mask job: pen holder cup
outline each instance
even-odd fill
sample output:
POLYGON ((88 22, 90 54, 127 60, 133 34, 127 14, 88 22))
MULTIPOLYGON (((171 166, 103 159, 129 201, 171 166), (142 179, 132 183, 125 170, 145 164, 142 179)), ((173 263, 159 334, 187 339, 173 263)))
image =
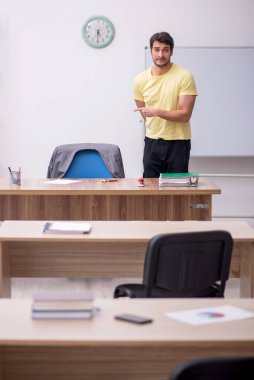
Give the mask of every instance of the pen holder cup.
POLYGON ((10 185, 21 185, 21 172, 19 171, 10 171, 10 176, 9 174, 10 180, 10 185))

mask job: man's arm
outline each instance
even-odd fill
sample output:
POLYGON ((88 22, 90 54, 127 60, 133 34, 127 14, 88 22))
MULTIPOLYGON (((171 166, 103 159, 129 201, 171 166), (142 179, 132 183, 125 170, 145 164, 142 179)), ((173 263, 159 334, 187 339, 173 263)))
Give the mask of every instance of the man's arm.
POLYGON ((144 120, 146 119, 145 115, 141 112, 141 109, 146 108, 145 106, 145 102, 144 101, 136 100, 135 98, 135 104, 136 102, 137 109, 133 110, 136 111, 140 111, 140 113, 144 120))
POLYGON ((166 120, 170 121, 183 122, 187 122, 190 120, 194 106, 196 97, 195 95, 183 95, 179 97, 179 104, 177 110, 168 111, 145 106, 144 102, 142 102, 135 100, 136 104, 138 108, 134 110, 140 112, 144 119, 147 117, 159 117, 166 120))

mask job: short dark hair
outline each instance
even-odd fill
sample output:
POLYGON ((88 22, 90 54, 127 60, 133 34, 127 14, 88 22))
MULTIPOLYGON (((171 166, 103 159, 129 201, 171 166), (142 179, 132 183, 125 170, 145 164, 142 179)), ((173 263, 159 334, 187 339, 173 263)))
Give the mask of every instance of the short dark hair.
POLYGON ((160 41, 158 42, 164 43, 170 46, 171 50, 173 50, 174 46, 174 41, 172 37, 169 33, 165 32, 161 32, 159 33, 155 33, 150 39, 150 46, 151 50, 153 47, 153 43, 156 41, 160 41))

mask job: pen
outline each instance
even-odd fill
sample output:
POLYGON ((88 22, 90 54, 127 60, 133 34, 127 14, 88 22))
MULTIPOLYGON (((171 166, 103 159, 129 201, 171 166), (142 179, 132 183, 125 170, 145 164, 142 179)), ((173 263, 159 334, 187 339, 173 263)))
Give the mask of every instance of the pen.
POLYGON ((100 181, 102 182, 115 182, 118 180, 114 178, 110 178, 112 179, 104 179, 100 181))
POLYGON ((11 176, 13 183, 14 181, 14 179, 13 172, 12 172, 10 167, 8 167, 9 173, 10 171, 10 176, 11 176))

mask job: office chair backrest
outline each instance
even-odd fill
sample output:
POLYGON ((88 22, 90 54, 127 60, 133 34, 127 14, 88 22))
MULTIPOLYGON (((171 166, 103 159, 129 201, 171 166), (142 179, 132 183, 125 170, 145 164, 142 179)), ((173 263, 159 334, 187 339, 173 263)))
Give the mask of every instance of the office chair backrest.
POLYGON ((254 357, 224 357, 219 358, 210 358, 190 360, 184 362, 175 367, 169 376, 169 380, 237 380, 254 379, 254 357))
POLYGON ((125 178, 123 162, 120 149, 117 145, 102 143, 77 143, 75 144, 67 144, 56 146, 49 162, 47 173, 47 178, 61 178, 65 177, 72 178, 108 178, 112 177, 117 178, 125 178))
POLYGON ((64 178, 113 178, 109 170, 100 155, 98 151, 90 149, 87 150, 82 150, 77 152, 74 157, 67 171, 64 176, 64 178))
POLYGON ((165 234, 157 235, 150 240, 147 247, 143 278, 143 283, 146 287, 146 297, 151 296, 151 288, 159 288, 172 291, 172 297, 175 291, 175 297, 196 297, 209 296, 209 289, 215 294, 210 296, 223 297, 225 288, 226 281, 229 275, 233 243, 231 235, 226 231, 206 231, 202 232, 194 232, 165 234))

